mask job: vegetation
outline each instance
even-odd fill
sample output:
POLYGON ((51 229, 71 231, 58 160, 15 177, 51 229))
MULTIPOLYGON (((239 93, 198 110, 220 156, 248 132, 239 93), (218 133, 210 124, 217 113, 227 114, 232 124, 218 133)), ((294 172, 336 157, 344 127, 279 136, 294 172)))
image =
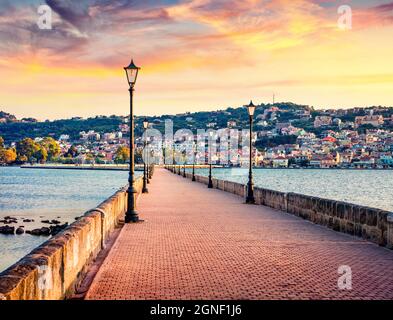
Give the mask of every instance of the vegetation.
POLYGON ((256 146, 258 149, 262 149, 264 150, 268 148, 271 148, 287 144, 295 144, 297 140, 297 136, 295 135, 288 135, 286 136, 278 136, 270 138, 268 137, 264 137, 256 142, 256 146))
POLYGON ((22 164, 28 162, 32 163, 37 162, 43 163, 49 160, 53 160, 57 158, 60 154, 61 150, 59 145, 57 141, 50 137, 44 138, 41 142, 37 142, 30 138, 26 138, 22 140, 17 142, 15 148, 4 148, 4 141, 2 137, 0 137, 0 164, 11 164, 15 163, 22 164))
POLYGON ((129 162, 130 156, 130 150, 129 148, 124 146, 120 146, 117 150, 116 152, 115 159, 115 163, 120 164, 125 164, 128 160, 129 162))
POLYGON ((16 160, 16 154, 15 149, 11 148, 8 148, 8 149, 4 147, 4 140, 1 136, 0 139, 0 165, 6 165, 14 163, 16 160))
POLYGON ((8 144, 9 143, 27 138, 50 137, 57 139, 63 134, 68 134, 73 141, 78 138, 81 131, 93 130, 100 133, 117 131, 119 130, 119 126, 122 122, 122 117, 96 117, 84 120, 70 119, 53 121, 22 123, 24 122, 12 122, 4 124, 0 124, 0 134, 8 144))

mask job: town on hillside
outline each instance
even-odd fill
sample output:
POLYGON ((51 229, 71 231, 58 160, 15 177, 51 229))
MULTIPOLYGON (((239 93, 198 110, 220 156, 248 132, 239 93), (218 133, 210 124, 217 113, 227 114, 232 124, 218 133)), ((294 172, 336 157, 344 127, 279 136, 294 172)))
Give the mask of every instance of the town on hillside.
MULTIPOLYGON (((378 107, 343 109, 317 110, 311 107, 287 103, 275 103, 273 104, 261 104, 257 109, 254 120, 254 134, 253 139, 256 147, 253 155, 255 167, 276 168, 355 168, 386 169, 393 168, 393 107, 378 107)), ((35 163, 55 162, 66 164, 111 164, 126 163, 129 158, 129 120, 127 116, 101 116, 85 119, 78 117, 66 120, 46 121, 41 122, 32 118, 19 119, 10 114, 0 111, 0 163, 4 165, 21 164, 26 162, 35 163)), ((200 112, 147 117, 151 127, 165 133, 165 120, 173 120, 175 130, 188 129, 195 133, 195 140, 200 139, 197 135, 197 130, 227 130, 231 132, 246 130, 249 126, 249 119, 247 111, 244 107, 208 112, 200 112)), ((141 162, 144 143, 142 139, 144 117, 136 117, 136 126, 137 146, 136 161, 141 162)), ((248 155, 240 148, 236 161, 228 165, 248 165, 248 155)), ((152 152, 158 155, 165 154, 169 146, 153 144, 152 152)), ((218 148, 215 164, 220 165, 220 148, 218 148)), ((164 157, 160 157, 160 162, 164 163, 164 157)), ((206 160, 209 150, 206 146, 206 160)), ((184 141, 174 141, 179 144, 184 141)))

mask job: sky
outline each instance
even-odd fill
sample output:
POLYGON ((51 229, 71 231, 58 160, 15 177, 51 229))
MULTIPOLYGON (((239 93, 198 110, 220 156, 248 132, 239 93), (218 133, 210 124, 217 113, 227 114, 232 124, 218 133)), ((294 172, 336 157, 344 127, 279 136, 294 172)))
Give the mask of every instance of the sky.
POLYGON ((344 108, 377 105, 393 106, 393 1, 377 0, 334 1, 330 0, 81 0, 0 0, 0 109, 20 117, 33 117, 41 120, 102 115, 127 115, 129 106, 128 86, 123 68, 133 59, 141 69, 135 91, 135 114, 140 115, 160 115, 237 107, 248 103, 251 99, 257 103, 270 103, 274 92, 278 101, 289 101, 321 108, 344 108), (52 29, 40 29, 37 23, 40 17, 38 7, 47 4, 52 11, 52 29), (348 5, 352 13, 352 28, 342 12, 338 12, 339 6, 348 5))

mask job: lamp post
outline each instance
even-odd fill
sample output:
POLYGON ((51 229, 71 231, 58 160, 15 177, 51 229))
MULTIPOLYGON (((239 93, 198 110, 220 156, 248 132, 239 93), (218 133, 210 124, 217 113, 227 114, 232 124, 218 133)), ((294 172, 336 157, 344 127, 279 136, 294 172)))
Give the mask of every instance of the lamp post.
POLYGON ((172 149, 172 171, 175 175, 175 149, 173 144, 172 149))
POLYGON ((208 188, 211 189, 213 188, 212 173, 212 150, 211 146, 212 142, 213 133, 211 130, 209 133, 210 140, 209 138, 209 177, 208 188))
POLYGON ((192 181, 196 182, 194 181, 196 181, 195 173, 195 169, 196 157, 197 153, 196 149, 197 150, 195 142, 193 144, 193 149, 194 155, 193 164, 192 177, 192 181))
MULTIPOLYGON (((149 185, 151 178, 152 180, 153 175, 152 177, 152 167, 149 167, 148 176, 148 183, 149 185)), ((154 155, 154 150, 150 150, 149 155, 149 163, 151 162, 150 160, 152 157, 154 162, 155 153, 154 155)))
POLYGON ((253 148, 252 140, 253 126, 253 118, 255 113, 256 107, 253 103, 252 100, 249 105, 247 107, 249 116, 250 130, 250 142, 249 147, 250 151, 249 164, 249 172, 248 189, 246 201, 247 204, 255 204, 254 190, 253 179, 253 174, 252 170, 253 164, 252 158, 253 148))
MULTIPOLYGON (((147 165, 145 160, 144 163, 144 167, 143 182, 143 186, 142 193, 148 193, 147 182, 147 165)), ((144 139, 144 146, 145 158, 147 154, 146 145, 147 145, 146 140, 147 139, 146 135, 146 131, 148 127, 149 123, 148 122, 146 118, 143 122, 144 134, 145 138, 144 139)))
POLYGON ((150 150, 147 150, 147 184, 150 184, 150 150))
POLYGON ((143 222, 139 218, 138 214, 136 210, 136 200, 135 177, 135 165, 134 142, 134 123, 133 100, 133 96, 135 85, 140 68, 136 66, 132 60, 129 66, 125 67, 124 69, 126 73, 129 86, 130 100, 130 154, 129 177, 129 186, 127 192, 128 196, 127 205, 127 209, 125 217, 125 223, 134 223, 143 222))
POLYGON ((184 159, 183 172, 183 177, 186 178, 186 163, 187 163, 186 159, 186 155, 184 155, 184 159))
POLYGON ((180 152, 179 157, 179 164, 177 165, 177 169, 178 169, 177 173, 180 177, 182 175, 181 172, 181 165, 182 155, 180 152))

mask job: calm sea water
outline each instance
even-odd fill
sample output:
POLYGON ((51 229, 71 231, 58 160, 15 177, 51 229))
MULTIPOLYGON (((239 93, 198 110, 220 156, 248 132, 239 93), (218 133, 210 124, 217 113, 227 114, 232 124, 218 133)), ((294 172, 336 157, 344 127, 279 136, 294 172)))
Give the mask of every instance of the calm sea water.
MULTIPOLYGON (((365 170, 330 170, 312 169, 298 170, 278 169, 274 170, 270 169, 256 169, 254 172, 254 182, 256 186, 283 192, 292 192, 347 202, 393 211, 393 171, 365 170)), ((213 169, 213 177, 221 179, 247 184, 248 178, 248 169, 235 168, 237 169, 213 169)), ((206 169, 198 169, 195 173, 207 176, 209 171, 206 169)))
MULTIPOLYGON (((0 167, 0 220, 6 216, 11 216, 19 218, 20 223, 14 226, 24 225, 26 231, 43 226, 41 220, 56 219, 64 223, 71 223, 75 221, 75 217, 80 216, 86 211, 96 206, 127 184, 128 173, 124 171, 92 171, 70 170, 38 170, 22 169, 14 167, 0 167), (22 223, 20 218, 35 219, 34 223, 22 223)), ((0 272, 19 260, 33 249, 47 240, 47 237, 37 237, 26 234, 12 236, 0 235, 0 272)))

